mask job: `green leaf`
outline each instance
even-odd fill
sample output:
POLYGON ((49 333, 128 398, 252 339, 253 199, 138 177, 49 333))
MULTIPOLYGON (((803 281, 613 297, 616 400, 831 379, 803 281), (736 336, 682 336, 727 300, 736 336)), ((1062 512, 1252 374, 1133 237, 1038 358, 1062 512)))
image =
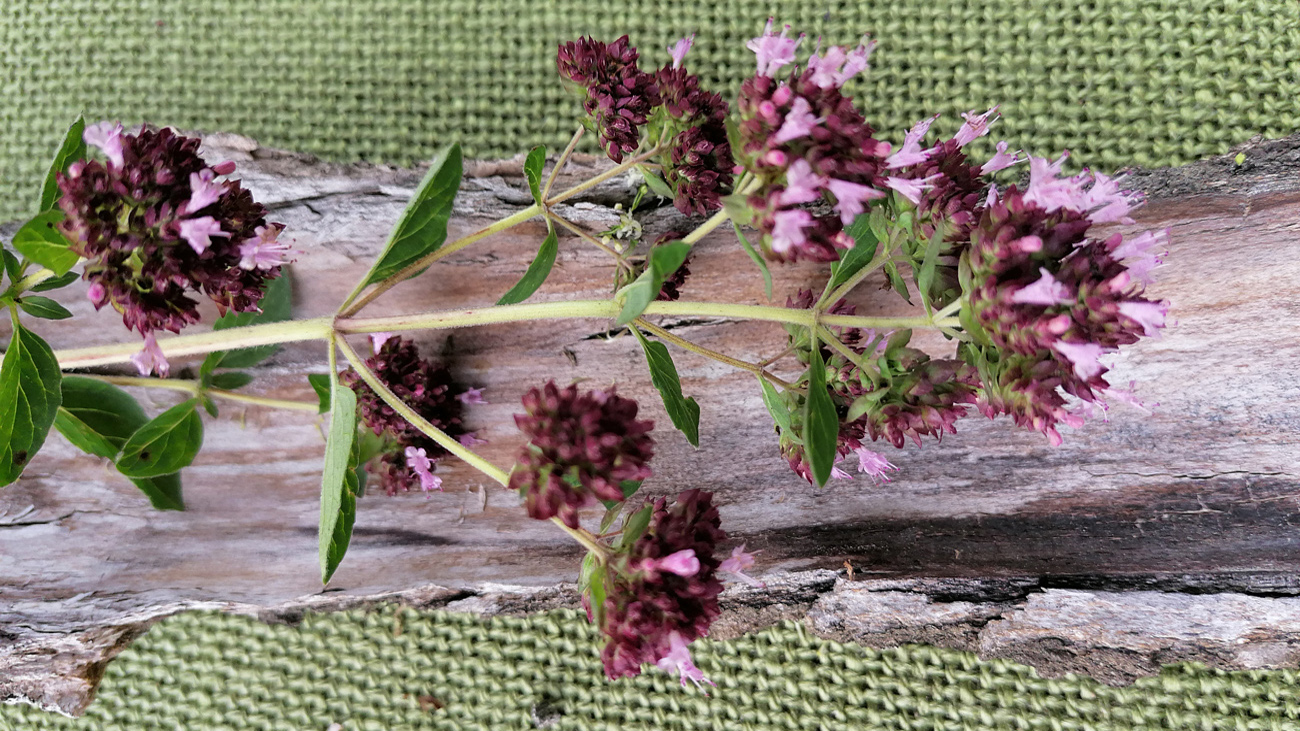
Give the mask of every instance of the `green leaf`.
POLYGON ((62 275, 47 279, 33 286, 30 291, 35 292, 43 292, 61 288, 74 282, 81 276, 76 272, 69 271, 62 275))
POLYGON ((348 548, 356 513, 356 494, 359 486, 356 470, 358 457, 356 395, 351 389, 338 383, 334 376, 331 380, 331 423, 327 441, 322 479, 321 508, 318 535, 322 583, 327 584, 341 562, 348 548))
POLYGON ((197 410, 199 399, 190 399, 163 412, 140 428, 127 440, 117 461, 117 470, 128 477, 137 478, 158 477, 176 472, 190 465, 200 449, 203 439, 203 424, 197 410))
POLYGON ((883 267, 889 281, 895 290, 908 304, 912 304, 906 283, 893 261, 889 261, 883 267))
POLYGON ((875 256, 879 243, 869 226, 869 214, 860 214, 846 230, 855 239, 855 246, 843 254, 840 260, 831 264, 831 277, 826 289, 828 293, 843 284, 869 264, 875 256))
POLYGON ((21 277, 21 264, 17 257, 6 249, 3 249, 0 253, 2 253, 4 270, 9 278, 11 286, 18 282, 21 277))
POLYGON ((931 289, 934 279, 938 255, 943 243, 945 226, 940 223, 928 241, 920 267, 914 269, 915 282, 917 286, 919 295, 928 314, 932 313, 931 289))
POLYGON ((621 552, 628 550, 645 532, 649 525, 653 512, 653 505, 647 505, 627 517, 624 521, 618 549, 621 552))
POLYGON ((424 256, 436 250, 444 243, 453 202, 459 188, 463 171, 461 150, 458 144, 453 144, 439 153, 432 162, 429 170, 395 227, 383 251, 365 280, 367 284, 383 280, 424 256))
POLYGON ((69 375, 61 380, 62 403, 53 426, 75 446, 90 454, 113 460, 131 435, 148 422, 148 417, 133 396, 117 386, 81 376, 69 375))
POLYGON ((773 385, 765 379, 759 377, 759 381, 762 388, 763 401, 770 415, 783 434, 789 431, 791 426, 791 415, 787 403, 778 393, 773 385))
POLYGON ((137 478, 131 480, 146 496, 154 508, 164 510, 174 510, 181 511, 185 509, 182 494, 180 472, 148 478, 137 478))
POLYGON ((43 185, 40 206, 40 211, 46 211, 54 208, 59 196, 59 190, 56 177, 57 173, 65 172, 73 162, 85 158, 87 150, 83 137, 85 125, 84 118, 78 117, 71 125, 60 148, 54 158, 43 185))
MULTIPOLYGON (((642 481, 638 480, 624 480, 619 484, 624 497, 624 501, 636 493, 642 485, 642 481)), ((602 500, 602 504, 609 510, 616 511, 619 506, 622 505, 622 501, 602 500)), ((606 528, 602 527, 602 533, 606 528)))
POLYGON ((219 415, 219 410, 214 400, 206 394, 200 394, 198 398, 201 406, 210 417, 217 418, 219 415))
POLYGON ((309 374, 307 377, 309 383, 318 396, 319 402, 319 413, 324 414, 330 412, 330 378, 329 374, 309 374))
POLYGON ((819 347, 813 347, 808 372, 808 396, 805 403, 804 426, 804 443, 812 473, 819 487, 824 486, 831 474, 837 455, 839 421, 836 408, 828 392, 825 380, 825 367, 819 347))
POLYGON ((254 380, 254 376, 246 372, 240 371, 228 371, 213 375, 210 380, 211 386, 218 389, 232 391, 237 390, 249 384, 254 380))
MULTIPOLYGON (((260 302, 261 312, 240 312, 229 311, 213 323, 213 330, 219 330, 284 321, 292 317, 292 282, 286 272, 270 281, 260 302)), ((265 345, 229 351, 215 351, 208 354, 200 368, 201 375, 207 375, 217 368, 248 368, 256 365, 280 350, 280 345, 265 345)))
POLYGON ((30 261, 50 269, 57 275, 64 275, 80 260, 78 254, 71 249, 68 242, 57 228, 57 224, 63 220, 65 214, 56 209, 41 213, 26 223, 14 234, 12 243, 14 248, 30 261))
POLYGON ((72 313, 56 301, 45 297, 37 296, 25 296, 17 301, 20 308, 31 316, 44 319, 57 320, 66 319, 72 317, 72 313))
POLYGON ((623 288, 624 305, 616 321, 617 325, 625 325, 643 313, 648 305, 656 299, 663 286, 663 281, 677 270, 683 264, 691 249, 691 245, 678 241, 652 247, 649 254, 646 269, 635 281, 623 288))
POLYGON ((763 257, 758 253, 741 231, 738 225, 732 220, 733 228, 742 247, 750 258, 759 268, 764 278, 765 292, 766 298, 770 301, 772 297, 772 290, 773 286, 771 273, 767 264, 763 257))
POLYGON ((524 171, 530 190, 535 201, 539 206, 543 204, 541 186, 541 180, 545 162, 546 146, 538 145, 530 150, 524 164, 524 171))
POLYGON ((56 417, 61 401, 61 371, 51 349, 42 339, 22 326, 14 314, 12 336, 0 368, 0 486, 8 485, 17 479, 31 459, 40 449, 56 417))
POLYGON ((536 256, 519 282, 500 298, 496 304, 501 305, 515 304, 524 301, 534 293, 544 282, 549 275, 556 259, 558 248, 557 234, 548 220, 548 233, 536 256))
POLYGON ((666 410, 674 426, 683 433, 691 444, 698 448, 699 444, 699 427, 700 407, 693 397, 684 397, 676 367, 666 346, 662 343, 649 341, 635 326, 630 329, 643 348, 650 371, 652 382, 660 394, 666 410))
POLYGON ((669 199, 674 199, 676 194, 672 187, 656 172, 640 165, 639 164, 638 168, 645 180, 646 184, 650 191, 657 196, 669 199))
POLYGON ((598 627, 603 626, 605 611, 607 569, 596 560, 595 554, 588 552, 582 561, 579 582, 579 591, 588 597, 588 604, 591 608, 591 618, 594 625, 598 627))

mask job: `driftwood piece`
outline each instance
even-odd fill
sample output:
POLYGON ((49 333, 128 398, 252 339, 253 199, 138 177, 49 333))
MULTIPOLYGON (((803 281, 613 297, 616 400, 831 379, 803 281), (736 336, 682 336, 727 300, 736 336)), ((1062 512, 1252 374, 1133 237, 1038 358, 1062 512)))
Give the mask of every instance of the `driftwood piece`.
MULTIPOLYGON (((1152 198, 1138 216, 1140 227, 1170 226, 1174 244, 1153 293, 1174 301, 1166 337, 1127 349, 1112 372, 1119 385, 1134 378, 1144 399, 1160 404, 1151 417, 1123 408, 1066 436, 1058 449, 1004 421, 966 420, 954 437, 890 455, 902 470, 888 485, 836 481, 820 492, 793 475, 782 460, 752 376, 675 351, 685 393, 699 395, 703 413, 699 452, 670 429, 634 340, 608 334, 609 322, 580 321, 494 326, 418 337, 424 349, 454 354, 451 366, 463 382, 485 388, 490 404, 471 410, 489 460, 508 466, 519 443, 511 417, 524 390, 546 379, 615 381, 661 425, 649 496, 697 486, 716 492, 728 534, 758 550, 767 589, 729 591, 715 635, 732 635, 795 617, 825 636, 877 644, 923 641, 1032 663, 1045 673, 1086 672, 1108 682, 1125 682, 1172 660, 1194 659, 1223 667, 1294 666, 1300 604, 1300 482, 1300 387, 1291 375, 1300 355, 1300 141, 1294 138, 1251 148, 1243 165, 1227 158, 1133 176, 1152 198), (853 581, 835 578, 847 561, 853 581)), ((105 663, 155 618, 188 608, 217 607, 288 622, 298 614, 384 600, 486 613, 571 606, 579 549, 550 525, 526 519, 515 497, 453 462, 442 470, 447 491, 430 497, 369 495, 360 502, 352 547, 328 592, 320 593, 315 545, 322 434, 311 415, 224 404, 222 418, 208 422, 205 449, 185 475, 186 513, 155 512, 127 481, 54 435, 18 483, 0 491, 0 694, 76 714, 86 705, 105 663)), ((295 314, 327 316, 363 273, 419 180, 420 171, 327 165, 225 134, 207 138, 212 159, 236 159, 245 181, 297 238, 295 314)), ((383 314, 490 304, 522 274, 545 229, 534 221, 474 245, 391 293, 366 312, 383 314)), ((698 245, 686 299, 763 302, 761 280, 729 234, 717 233, 698 245)), ((461 235, 530 203, 517 161, 470 164, 450 233, 461 235)), ((536 301, 607 296, 612 267, 603 253, 563 235, 557 268, 536 301)), ((779 326, 709 320, 664 320, 664 326, 715 349, 755 361, 780 351, 779 326)), ((130 339, 111 312, 94 313, 78 285, 57 294, 77 317, 39 327, 56 349, 130 339)), ((252 390, 281 398, 313 399, 302 373, 325 370, 323 345, 289 345, 260 370, 252 390)), ((631 201, 632 181, 617 178, 559 212, 596 232, 619 220, 611 205, 631 201)), ((910 314, 898 298, 868 286, 856 299, 861 313, 910 314)), ((776 270, 778 293, 820 283, 817 266, 796 265, 776 270)), ((641 214, 649 238, 684 221, 671 208, 641 214)), ((163 391, 139 393, 159 409, 175 402, 163 391)), ((585 159, 572 176, 600 165, 585 159)))

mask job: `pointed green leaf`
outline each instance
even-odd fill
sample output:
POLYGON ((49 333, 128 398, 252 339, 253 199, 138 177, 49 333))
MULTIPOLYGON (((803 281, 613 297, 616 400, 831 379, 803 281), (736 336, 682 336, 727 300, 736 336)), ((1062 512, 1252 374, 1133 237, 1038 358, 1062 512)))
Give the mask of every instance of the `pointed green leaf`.
POLYGON ((855 246, 842 254, 841 259, 831 264, 831 277, 826 289, 829 293, 850 279, 872 261, 878 248, 878 241, 869 226, 869 214, 860 214, 846 230, 855 239, 855 246))
POLYGON ((889 261, 883 267, 889 281, 895 290, 908 304, 912 304, 906 283, 893 261, 889 261))
POLYGON ((56 226, 65 218, 61 210, 55 209, 41 213, 26 223, 14 234, 12 244, 15 249, 30 261, 50 269, 57 275, 64 275, 80 260, 78 254, 71 249, 68 242, 56 226))
MULTIPOLYGON (((292 317, 292 283, 286 270, 280 276, 270 281, 259 304, 262 312, 246 312, 240 313, 229 311, 213 323, 213 330, 219 330, 284 321, 292 317)), ((280 350, 280 345, 264 345, 230 351, 215 351, 208 354, 200 368, 200 373, 205 375, 217 368, 247 368, 256 365, 280 350)))
POLYGON ((367 284, 383 280, 424 256, 438 249, 445 241, 453 202, 459 188, 463 172, 461 149, 457 143, 439 152, 432 162, 429 170, 395 227, 383 251, 365 280, 367 284))
POLYGON ((4 272, 8 275, 10 285, 15 284, 21 277, 21 263, 15 255, 6 249, 2 249, 0 253, 3 257, 4 272))
POLYGON ((536 256, 519 282, 500 298, 496 304, 501 305, 515 304, 524 301, 534 293, 544 282, 549 275, 555 262, 558 251, 558 241, 556 232, 548 220, 548 233, 536 256))
POLYGON ((56 301, 45 297, 28 295, 21 298, 17 303, 22 310, 31 316, 43 319, 57 320, 66 319, 72 317, 72 313, 56 301))
POLYGON ((199 399, 190 399, 169 409, 151 420, 139 429, 127 440, 117 461, 117 470, 128 477, 137 478, 151 478, 174 473, 190 465, 200 449, 203 439, 203 424, 197 410, 199 399))
POLYGON ((624 520, 618 550, 621 552, 630 549, 633 544, 642 537, 648 527, 653 514, 653 506, 648 504, 630 515, 624 520))
POLYGON ((543 144, 530 149, 524 164, 524 171, 530 190, 535 201, 539 205, 543 205, 541 186, 541 180, 545 162, 546 148, 543 144))
POLYGON ((692 245, 678 241, 652 247, 648 259, 646 269, 634 282, 623 288, 624 304, 616 321, 617 325, 625 325, 643 313, 650 303, 656 299, 663 286, 663 281, 677 270, 685 262, 692 245))
POLYGON ((182 494, 182 488, 180 472, 148 478, 136 478, 131 480, 147 497, 154 508, 162 510, 174 510, 181 511, 185 510, 182 494))
POLYGON ((319 413, 324 414, 330 412, 330 378, 329 374, 309 374, 307 377, 309 383, 318 396, 319 404, 319 413))
POLYGON ((213 375, 210 380, 211 386, 217 389, 231 391, 237 390, 251 383, 255 379, 252 375, 246 372, 240 371, 228 371, 213 375))
POLYGON ((804 426, 804 443, 813 476, 818 486, 824 486, 830 476, 837 456, 839 421, 835 405, 827 390, 825 367, 819 348, 814 346, 808 372, 808 396, 805 403, 804 426))
POLYGON ((675 199, 675 192, 671 186, 656 172, 643 166, 638 166, 638 169, 641 173, 649 190, 657 196, 669 199, 675 199))
POLYGON ((43 292, 61 288, 68 285, 77 280, 81 275, 76 272, 70 271, 60 276, 52 277, 41 282, 32 287, 30 291, 35 292, 43 292))
POLYGON ((603 626, 607 591, 607 569, 596 560, 595 554, 588 552, 582 561, 579 582, 579 591, 587 597, 587 604, 591 609, 591 618, 593 625, 598 627, 603 626))
POLYGON ((333 377, 331 385, 331 423, 328 435, 322 477, 321 509, 318 536, 322 583, 328 582, 340 564, 348 548, 355 518, 357 490, 359 486, 356 471, 358 455, 356 404, 356 394, 349 388, 340 384, 333 377))
POLYGON ((43 185, 40 206, 40 211, 47 211, 54 207, 59 197, 59 190, 56 177, 58 173, 65 172, 72 163, 85 158, 87 150, 83 137, 85 123, 83 117, 78 117, 71 125, 60 148, 54 158, 43 185))
MULTIPOLYGON (((638 480, 623 480, 620 484, 620 488, 623 494, 625 501, 637 492, 642 485, 642 481, 638 480)), ((617 508, 623 504, 624 501, 602 500, 602 504, 609 510, 617 512, 617 508)))
POLYGON ((148 422, 148 417, 133 396, 117 386, 81 376, 70 375, 63 377, 61 385, 62 401, 54 426, 70 442, 87 453, 114 460, 123 445, 138 429, 148 422))
POLYGON ((759 381, 762 388, 763 400, 770 415, 783 434, 789 431, 791 426, 791 415, 785 400, 780 396, 773 385, 765 379, 759 377, 759 381))
POLYGON ((660 394, 667 412, 674 426, 685 435, 687 439, 693 446, 698 447, 699 441, 699 425, 700 407, 693 397, 684 397, 676 367, 666 346, 661 343, 650 341, 634 326, 631 331, 642 346, 650 370, 652 382, 660 394))
POLYGON ((758 253, 741 231, 739 226, 732 220, 733 229, 740 243, 747 254, 759 269, 762 274, 764 279, 765 293, 766 298, 770 301, 772 297, 772 289, 773 285, 771 272, 763 257, 758 253))
POLYGON ((39 451, 56 417, 61 400, 60 384, 61 372, 51 349, 41 338, 22 327, 15 314, 12 318, 14 332, 0 367, 0 486, 8 485, 17 479, 32 457, 39 451))
POLYGON ((199 399, 199 403, 208 415, 216 419, 219 415, 219 410, 214 400, 206 394, 200 394, 199 399))

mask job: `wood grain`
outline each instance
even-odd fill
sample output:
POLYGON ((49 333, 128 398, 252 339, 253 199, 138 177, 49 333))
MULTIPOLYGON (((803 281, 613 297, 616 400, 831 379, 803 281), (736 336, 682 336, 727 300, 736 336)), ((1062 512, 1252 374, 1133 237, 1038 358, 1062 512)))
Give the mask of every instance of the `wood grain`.
MULTIPOLYGON (((490 441, 484 456, 507 467, 520 443, 511 420, 523 391, 547 379, 617 385, 660 424, 650 496, 698 487, 715 491, 729 535, 760 553, 759 572, 797 571, 798 602, 774 589, 734 599, 730 632, 797 615, 839 592, 826 572, 850 563, 859 579, 931 582, 893 603, 905 614, 920 601, 971 605, 942 607, 944 618, 972 611, 984 621, 1024 604, 1040 615, 1075 611, 1067 602, 1043 603, 1057 591, 1173 593, 1174 601, 1194 602, 1193 593, 1233 592, 1264 603, 1300 594, 1299 386, 1293 374, 1300 359, 1300 166, 1295 138, 1248 150, 1248 167, 1218 159, 1176 170, 1139 172, 1132 180, 1153 194, 1137 225, 1171 228, 1171 251, 1153 292, 1174 302, 1165 337, 1127 349, 1114 368, 1115 383, 1137 382, 1142 398, 1160 404, 1151 416, 1117 407, 1109 418, 1067 433, 1059 449, 1005 421, 968 419, 951 438, 890 454, 901 470, 888 485, 837 481, 818 491, 789 472, 751 376, 674 350, 686 395, 697 395, 703 411, 698 452, 670 427, 634 339, 610 334, 607 320, 501 325, 417 336, 428 352, 444 353, 461 381, 484 388, 489 405, 472 407, 469 423, 490 441)), ((155 512, 125 479, 53 436, 18 483, 0 491, 0 693, 76 713, 87 702, 103 664, 152 618, 191 606, 226 606, 250 612, 290 606, 330 607, 428 585, 428 607, 491 594, 484 581, 552 588, 575 577, 580 550, 551 525, 526 519, 517 498, 455 463, 441 469, 447 491, 430 497, 369 495, 360 502, 352 547, 328 592, 320 596, 315 551, 322 432, 312 415, 224 404, 222 418, 208 422, 205 449, 185 475, 186 513, 155 512)), ((206 144, 213 159, 236 159, 244 180, 297 240, 295 315, 327 316, 366 269, 421 176, 420 170, 328 165, 229 135, 210 135, 206 144)), ((467 248, 387 295, 366 312, 391 314, 491 304, 522 275, 545 230, 535 221, 467 248)), ((763 303, 761 278, 730 235, 717 233, 698 245, 685 299, 763 303)), ((451 226, 454 237, 529 204, 518 161, 470 164, 451 226)), ((534 301, 607 296, 614 268, 603 253, 563 235, 555 271, 534 301)), ((665 318, 662 325, 716 350, 754 361, 780 351, 784 334, 776 325, 665 318)), ((1082 646, 1119 642, 1107 634, 1063 636, 1062 624, 1041 620, 1034 641, 980 636, 979 628, 917 635, 957 646, 1034 661, 1050 672, 1041 635, 1082 646)), ((56 349, 129 339, 112 313, 94 313, 79 284, 57 293, 77 317, 39 327, 56 349)), ((314 399, 302 374, 325 371, 323 345, 291 345, 260 369, 251 391, 280 398, 314 399)), ((614 179, 559 212, 595 232, 617 223, 614 204, 631 200, 632 180, 614 179)), ((1072 667, 1118 682, 1153 666, 1150 659, 1116 670, 1104 652, 1085 653, 1072 667)), ((819 267, 801 264, 777 269, 777 296, 825 281, 819 267)), ((868 285, 855 298, 860 313, 912 314, 899 298, 868 285)), ((649 238, 686 222, 669 207, 640 215, 649 238)), ((1193 641, 1143 657, 1199 657, 1193 641)), ((154 413, 175 401, 157 391, 138 393, 154 413)), ((1292 654, 1259 651, 1266 664, 1294 665, 1292 654)), ((841 619, 880 611, 842 601, 841 619)), ((601 164, 587 158, 565 177, 572 182, 601 164)), ((1247 666, 1234 655, 1205 651, 1224 666, 1247 666)), ((922 341, 939 353, 941 338, 922 341)))

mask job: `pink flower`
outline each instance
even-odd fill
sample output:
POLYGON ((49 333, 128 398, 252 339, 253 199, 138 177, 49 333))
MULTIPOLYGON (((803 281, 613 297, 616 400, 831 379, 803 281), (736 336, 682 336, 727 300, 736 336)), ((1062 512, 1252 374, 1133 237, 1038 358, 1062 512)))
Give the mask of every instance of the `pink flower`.
POLYGON ((811 165, 807 160, 800 158, 791 164, 787 172, 787 186, 780 194, 777 201, 778 205, 786 206, 810 202, 820 197, 820 191, 826 184, 826 180, 812 172, 811 165))
POLYGON ((912 179, 889 177, 884 179, 885 184, 905 197, 915 205, 920 205, 921 195, 924 190, 934 187, 926 183, 937 178, 938 174, 921 179, 912 179))
POLYGON ((418 448, 407 446, 404 453, 407 465, 419 478, 421 489, 428 493, 434 490, 443 491, 442 480, 432 473, 432 464, 423 448, 418 448))
POLYGON ((86 293, 88 298, 94 305, 98 309, 106 303, 107 299, 107 288, 100 282, 96 281, 89 286, 86 293))
POLYGON ((1134 221, 1127 214, 1141 202, 1141 194, 1133 191, 1125 191, 1120 189, 1117 181, 1101 173, 1091 174, 1093 185, 1083 196, 1083 210, 1090 211, 1088 218, 1094 223, 1118 222, 1131 225, 1134 221))
POLYGON ((467 432, 457 437, 457 441, 464 446, 468 447, 472 447, 479 444, 487 444, 488 440, 479 439, 477 436, 477 432, 467 432))
POLYGON ((182 220, 179 224, 179 234, 181 238, 185 239, 196 252, 202 254, 211 244, 211 236, 229 237, 228 233, 222 231, 219 223, 210 215, 197 218, 182 220))
MULTIPOLYGON (((1111 256, 1117 260, 1121 260, 1132 257, 1140 257, 1149 255, 1148 251, 1154 246, 1162 246, 1168 243, 1168 228, 1155 231, 1144 231, 1136 236, 1122 239, 1120 243, 1111 250, 1111 256)), ((1168 252, 1162 252, 1157 256, 1162 256, 1168 252)))
POLYGON ((745 574, 744 571, 754 565, 755 561, 754 554, 746 553, 744 543, 741 546, 734 548, 730 558, 723 560, 717 569, 732 575, 751 586, 758 588, 765 588, 765 583, 757 580, 745 574))
POLYGON ((185 207, 185 213, 194 213, 216 202, 225 189, 225 184, 213 184, 215 173, 213 169, 204 169, 190 175, 191 196, 185 207))
POLYGON ((99 148, 115 166, 120 167, 124 166, 123 144, 122 137, 124 130, 121 124, 104 121, 86 127, 83 132, 83 140, 88 144, 99 148))
POLYGON ((869 200, 883 198, 886 194, 869 186, 833 178, 829 178, 826 186, 836 198, 835 210, 841 214, 842 223, 847 226, 861 213, 865 210, 864 203, 869 200))
POLYGON ((964 123, 957 133, 953 138, 959 147, 964 146, 975 139, 987 134, 989 125, 997 119, 997 112, 999 107, 995 105, 982 115, 975 116, 973 112, 963 113, 964 123))
POLYGON ((886 472, 890 470, 897 471, 899 468, 892 464, 882 455, 863 446, 854 450, 858 457, 859 461, 858 469, 860 473, 866 474, 874 483, 889 482, 890 478, 886 472))
POLYGON ((147 376, 154 373, 163 378, 169 376, 169 364, 151 331, 144 336, 144 346, 142 350, 129 358, 137 368, 141 376, 147 376))
POLYGON ((833 466, 830 477, 833 479, 848 480, 853 480, 852 475, 844 470, 837 466, 833 466))
POLYGON ((483 390, 476 388, 470 388, 456 397, 463 403, 468 405, 475 404, 485 404, 489 403, 482 397, 483 390))
POLYGON ((1055 279, 1047 269, 1040 267, 1040 279, 1029 285, 1021 287, 1011 295, 1011 301, 1018 304, 1029 304, 1045 306, 1051 306, 1073 302, 1075 298, 1067 287, 1055 279))
POLYGON ((921 150, 920 141, 925 135, 932 124, 940 116, 936 115, 920 121, 906 134, 904 142, 900 150, 886 158, 886 166, 891 169, 910 166, 926 161, 933 150, 921 150))
POLYGON ((1133 320, 1143 327, 1145 336, 1158 336, 1160 328, 1164 328, 1168 307, 1168 302, 1126 301, 1118 304, 1119 313, 1123 316, 1133 320))
POLYGON ((868 67, 868 59, 876 44, 876 41, 868 41, 864 38, 858 48, 846 54, 843 48, 836 46, 831 46, 823 57, 815 54, 808 61, 807 68, 812 71, 811 82, 822 89, 841 87, 847 80, 868 67))
POLYGON ((270 270, 288 263, 287 255, 291 252, 288 243, 276 240, 282 229, 279 225, 258 226, 254 232, 255 236, 241 243, 239 252, 241 256, 240 267, 246 270, 270 270))
POLYGON ((1008 145, 1007 141, 999 141, 996 146, 996 154, 991 158, 981 167, 979 171, 981 175, 986 175, 1006 168, 1021 161, 1020 154, 1020 150, 1013 153, 1007 153, 1008 145))
POLYGON ((1066 150, 1057 160, 1050 162, 1045 158, 1030 156, 1030 180, 1024 195, 1024 201, 1035 205, 1049 213, 1064 207, 1080 210, 1082 192, 1079 185, 1071 178, 1058 179, 1057 176, 1069 154, 1066 150))
POLYGON ((672 68, 676 69, 680 68, 688 51, 692 46, 696 34, 691 35, 680 39, 672 46, 668 48, 672 58, 672 68))
POLYGON ((1102 347, 1094 343, 1088 343, 1078 344, 1061 341, 1057 341, 1051 346, 1073 364, 1075 373, 1082 379, 1088 380, 1099 374, 1104 368, 1099 359, 1103 352, 1102 347))
POLYGON ((233 161, 224 161, 212 167, 213 171, 218 175, 228 175, 234 172, 236 168, 236 163, 233 161))
POLYGON ((686 685, 687 680, 693 681, 698 688, 703 683, 716 686, 713 682, 705 678, 701 670, 694 665, 687 644, 679 632, 674 631, 669 634, 670 650, 656 664, 658 668, 670 673, 675 672, 680 676, 682 686, 686 685))
POLYGON ((378 332, 376 333, 372 333, 369 337, 372 344, 372 349, 375 354, 379 354, 385 342, 394 337, 394 332, 378 332))
POLYGON ((671 554, 665 557, 649 562, 653 570, 669 572, 687 578, 696 575, 700 570, 701 565, 693 549, 684 549, 671 554))
POLYGON ((804 97, 797 97, 794 101, 791 109, 787 114, 781 127, 772 138, 772 143, 779 144, 808 135, 814 126, 821 121, 811 113, 810 103, 804 97))
POLYGON ((796 39, 786 38, 792 26, 786 25, 779 36, 772 32, 774 18, 769 18, 762 36, 752 39, 745 45, 757 55, 757 75, 773 77, 780 68, 793 62, 796 48, 804 38, 802 34, 796 39))
POLYGON ((807 210, 780 210, 773 215, 774 223, 771 236, 772 242, 772 250, 780 254, 785 254, 806 241, 803 229, 813 224, 811 215, 807 210))

